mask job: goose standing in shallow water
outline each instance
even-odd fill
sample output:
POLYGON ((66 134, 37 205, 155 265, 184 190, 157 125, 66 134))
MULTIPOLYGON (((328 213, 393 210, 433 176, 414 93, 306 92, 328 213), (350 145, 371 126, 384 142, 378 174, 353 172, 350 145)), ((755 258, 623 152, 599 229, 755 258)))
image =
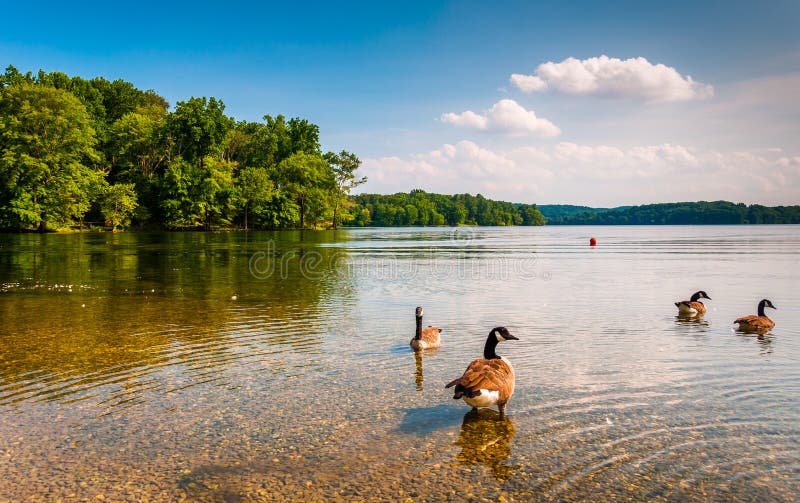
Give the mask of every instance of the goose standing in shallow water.
POLYGON ((439 348, 441 344, 440 332, 443 331, 437 327, 429 326, 423 330, 422 325, 423 311, 423 307, 416 307, 416 333, 414 338, 410 341, 410 345, 415 351, 427 349, 432 349, 439 348))
POLYGON ((505 407, 514 392, 515 378, 514 370, 509 361, 496 354, 495 349, 498 343, 509 340, 519 340, 504 327, 496 327, 490 332, 485 345, 483 358, 476 359, 471 362, 462 376, 447 384, 446 389, 455 386, 453 399, 463 398, 466 403, 474 408, 498 406, 502 418, 505 414, 505 407))
POLYGON ((758 305, 758 315, 750 315, 737 318, 734 322, 735 324, 739 324, 739 330, 743 331, 765 333, 775 326, 775 322, 765 315, 764 309, 767 307, 774 309, 778 309, 767 299, 762 299, 758 305))
POLYGON ((702 316, 707 312, 706 306, 698 299, 706 299, 711 300, 704 291, 698 291, 692 295, 690 300, 677 302, 675 304, 679 311, 679 315, 684 316, 702 316))

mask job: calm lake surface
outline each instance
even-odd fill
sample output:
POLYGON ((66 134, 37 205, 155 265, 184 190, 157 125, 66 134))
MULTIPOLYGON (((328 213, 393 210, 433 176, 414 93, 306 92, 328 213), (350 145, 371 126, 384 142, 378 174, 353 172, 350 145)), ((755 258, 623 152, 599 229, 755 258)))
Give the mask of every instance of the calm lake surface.
POLYGON ((319 500, 641 500, 796 501, 800 484, 800 226, 699 226, 695 227, 594 227, 367 229, 334 232, 23 235, 0 235, 0 501, 65 499, 234 501, 319 500), (497 347, 515 366, 518 383, 505 420, 487 409, 476 415, 442 387, 481 354, 489 329, 502 324, 520 338, 497 347), (417 305, 425 307, 425 323, 443 327, 443 348, 417 357, 408 346, 417 305), (767 312, 777 323, 771 333, 762 337, 734 332, 733 318, 755 313, 758 300, 767 297, 779 310, 767 312), (673 303, 703 288, 712 299, 702 321, 678 320, 673 303), (594 250, 587 245, 592 235, 600 242, 594 250))

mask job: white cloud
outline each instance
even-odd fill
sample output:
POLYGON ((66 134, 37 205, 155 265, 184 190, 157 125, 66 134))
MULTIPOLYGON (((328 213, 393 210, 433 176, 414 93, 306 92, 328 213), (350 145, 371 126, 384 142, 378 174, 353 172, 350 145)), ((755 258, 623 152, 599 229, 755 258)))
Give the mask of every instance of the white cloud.
POLYGON ((484 130, 488 129, 489 121, 485 115, 479 115, 469 110, 459 114, 451 113, 446 113, 441 116, 441 121, 458 126, 476 129, 484 130))
POLYGON ((617 180, 651 177, 655 179, 669 175, 675 175, 675 171, 699 167, 700 161, 685 146, 666 144, 633 147, 626 150, 606 145, 583 145, 567 142, 561 142, 555 146, 556 157, 566 169, 566 174, 571 177, 579 177, 596 179, 617 180))
POLYGON ((511 74, 510 82, 524 92, 540 92, 548 89, 567 94, 580 95, 593 95, 615 98, 636 99, 652 102, 688 101, 708 98, 714 95, 713 86, 696 81, 690 76, 682 76, 675 68, 660 64, 653 64, 643 57, 633 58, 624 60, 603 56, 580 60, 570 57, 559 63, 547 62, 537 66, 534 75, 511 74))
POLYGON ((518 74, 512 74, 509 80, 515 86, 521 90, 530 93, 543 91, 547 89, 547 84, 544 80, 537 76, 518 74))
POLYGON ((428 162, 446 164, 463 176, 475 179, 487 178, 505 173, 514 168, 514 163, 505 157, 482 147, 470 141, 461 141, 454 145, 446 144, 440 149, 432 152, 425 156, 428 162))
POLYGON ((606 206, 692 200, 724 200, 771 205, 800 203, 800 156, 776 148, 729 152, 670 144, 646 145, 624 148, 608 145, 591 145, 563 142, 547 147, 523 147, 505 151, 488 149, 470 141, 462 141, 454 144, 446 144, 432 151, 403 158, 364 159, 363 170, 370 180, 361 191, 386 193, 421 188, 432 192, 453 193, 461 192, 482 193, 488 197, 519 202, 566 203, 606 206))
POLYGON ((478 114, 469 110, 459 114, 453 113, 442 114, 441 121, 458 126, 485 131, 508 133, 515 136, 532 135, 542 137, 554 137, 560 134, 561 130, 547 119, 537 117, 533 110, 527 110, 512 99, 503 99, 496 103, 482 114, 478 114))
POLYGON ((468 192, 475 193, 500 193, 509 178, 518 180, 513 194, 505 195, 506 199, 520 198, 540 191, 530 174, 536 170, 528 170, 523 163, 518 162, 519 152, 516 158, 481 147, 473 142, 464 140, 454 144, 444 144, 439 148, 426 153, 412 155, 405 159, 390 157, 363 160, 362 170, 369 180, 361 189, 362 192, 376 192, 385 193, 410 190, 415 188, 444 193, 468 192))

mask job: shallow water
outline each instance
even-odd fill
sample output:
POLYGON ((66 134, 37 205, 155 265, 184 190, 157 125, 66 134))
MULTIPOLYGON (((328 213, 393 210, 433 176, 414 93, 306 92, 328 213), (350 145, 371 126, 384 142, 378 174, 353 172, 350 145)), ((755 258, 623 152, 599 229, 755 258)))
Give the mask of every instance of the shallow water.
POLYGON ((65 499, 237 501, 418 499, 423 500, 754 500, 793 501, 800 492, 800 259, 800 226, 725 227, 602 227, 365 229, 315 233, 4 235, 0 243, 0 501, 65 499), (480 354, 488 331, 503 324, 520 338, 497 349, 515 365, 518 383, 505 420, 487 409, 474 414, 443 387, 480 354), (425 307, 425 321, 443 328, 443 349, 417 356, 408 348, 417 304, 425 307), (754 311, 764 296, 774 301, 776 328, 762 336, 733 332, 732 319, 754 311), (677 320, 674 304, 701 288, 710 295, 708 314, 700 321, 677 320), (590 235, 599 239, 597 248, 587 246, 590 235))

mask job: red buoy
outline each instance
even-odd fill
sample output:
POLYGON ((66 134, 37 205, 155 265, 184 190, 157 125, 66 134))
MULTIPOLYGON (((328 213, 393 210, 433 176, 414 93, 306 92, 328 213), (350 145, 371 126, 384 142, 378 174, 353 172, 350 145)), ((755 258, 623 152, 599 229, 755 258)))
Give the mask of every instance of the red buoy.
POLYGON ((591 237, 589 241, 591 247, 592 245, 593 247, 597 245, 597 241, 596 238, 592 237, 591 237))

